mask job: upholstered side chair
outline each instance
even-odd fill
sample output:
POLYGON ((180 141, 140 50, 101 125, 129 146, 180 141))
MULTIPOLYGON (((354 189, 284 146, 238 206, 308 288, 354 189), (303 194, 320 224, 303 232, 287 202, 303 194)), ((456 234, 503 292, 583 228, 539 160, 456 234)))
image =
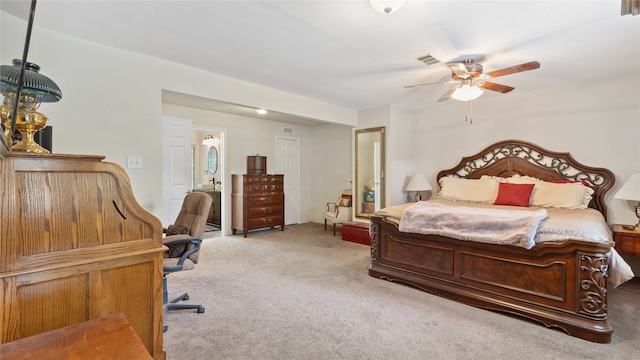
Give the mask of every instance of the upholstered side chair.
POLYGON ((346 189, 342 191, 341 196, 334 202, 327 202, 327 209, 324 215, 324 229, 327 230, 327 224, 331 224, 333 228, 333 235, 336 236, 336 226, 347 222, 351 219, 352 207, 352 193, 351 189, 346 189))

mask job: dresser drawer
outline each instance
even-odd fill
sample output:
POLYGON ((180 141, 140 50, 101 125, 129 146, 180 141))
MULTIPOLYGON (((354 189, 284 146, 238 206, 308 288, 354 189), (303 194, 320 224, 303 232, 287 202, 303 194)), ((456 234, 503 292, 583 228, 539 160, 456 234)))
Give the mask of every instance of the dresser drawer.
POLYGON ((266 193, 283 192, 283 187, 282 183, 254 183, 246 185, 245 190, 246 194, 266 193))
POLYGON ((277 205, 283 205, 283 200, 282 195, 266 195, 264 196, 253 196, 248 198, 248 202, 249 208, 258 207, 270 206, 277 205))
POLYGON ((254 184, 259 184, 264 182, 268 182, 269 176, 267 175, 257 175, 253 174, 255 175, 244 175, 243 180, 243 181, 245 185, 254 184))
POLYGON ((265 174, 261 175, 245 175, 242 181, 246 184, 250 184, 261 183, 265 184, 278 183, 283 183, 283 176, 277 175, 270 175, 265 174))
POLYGON ((256 207, 249 208, 249 217, 252 218, 262 217, 272 215, 281 215, 283 212, 283 206, 279 205, 278 206, 256 207))
POLYGON ((283 215, 274 215, 272 216, 267 216, 256 218, 250 218, 248 221, 249 225, 249 229, 261 228, 264 227, 277 226, 283 223, 283 215))
POLYGON ((629 255, 640 256, 640 232, 636 231, 633 229, 625 229, 622 225, 618 224, 614 224, 613 231, 614 229, 614 235, 615 249, 622 255, 629 255))

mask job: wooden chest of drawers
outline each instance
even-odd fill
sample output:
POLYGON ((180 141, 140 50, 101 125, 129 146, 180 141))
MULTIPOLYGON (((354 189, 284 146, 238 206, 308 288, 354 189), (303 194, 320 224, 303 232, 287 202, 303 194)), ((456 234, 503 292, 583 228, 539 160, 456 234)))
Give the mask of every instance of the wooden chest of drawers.
POLYGON ((232 229, 234 234, 238 231, 242 231, 246 238, 249 230, 278 226, 284 231, 284 206, 283 175, 253 174, 247 174, 243 175, 232 175, 232 229))

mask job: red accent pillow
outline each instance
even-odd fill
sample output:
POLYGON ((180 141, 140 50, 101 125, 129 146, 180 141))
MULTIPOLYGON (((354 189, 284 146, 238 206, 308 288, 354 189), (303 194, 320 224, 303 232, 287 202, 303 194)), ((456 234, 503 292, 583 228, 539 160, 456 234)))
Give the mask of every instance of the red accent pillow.
POLYGON ((529 207, 530 197, 535 185, 536 184, 521 184, 503 183, 499 183, 498 195, 493 205, 509 205, 525 207, 529 207))

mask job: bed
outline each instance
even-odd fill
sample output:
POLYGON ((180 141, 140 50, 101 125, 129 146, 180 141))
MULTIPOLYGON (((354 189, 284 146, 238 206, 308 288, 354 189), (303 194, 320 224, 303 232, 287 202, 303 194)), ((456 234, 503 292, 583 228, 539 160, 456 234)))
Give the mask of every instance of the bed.
MULTIPOLYGON (((422 290, 459 302, 491 310, 522 316, 588 341, 610 343, 613 330, 607 319, 607 290, 613 245, 610 235, 605 241, 595 242, 570 238, 538 243, 529 248, 518 246, 455 239, 439 234, 423 234, 399 231, 398 217, 390 216, 393 212, 382 209, 371 217, 371 254, 369 276, 410 285, 422 290)), ((508 140, 493 144, 475 155, 464 157, 455 167, 437 173, 437 179, 450 178, 469 179, 531 177, 549 182, 580 182, 593 190, 587 206, 601 213, 606 227, 607 208, 604 197, 615 181, 614 175, 607 169, 586 166, 578 162, 568 153, 553 152, 527 142, 516 140, 508 140)))

